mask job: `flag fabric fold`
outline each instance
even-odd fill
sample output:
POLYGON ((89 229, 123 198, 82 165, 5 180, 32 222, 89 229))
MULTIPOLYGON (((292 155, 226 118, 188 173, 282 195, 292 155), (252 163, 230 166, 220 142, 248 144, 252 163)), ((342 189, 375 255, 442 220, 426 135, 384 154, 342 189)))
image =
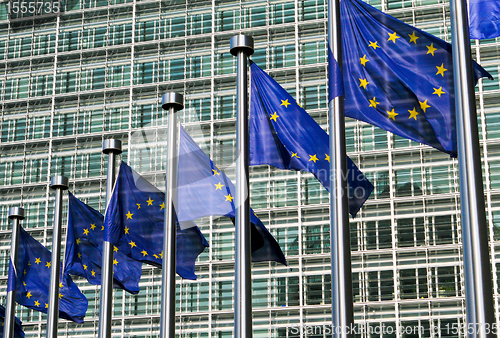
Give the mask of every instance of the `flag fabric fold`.
MULTIPOLYGON (((50 285, 51 261, 51 252, 27 233, 24 229, 20 228, 17 270, 9 269, 9 275, 8 292, 15 286, 16 290, 16 302, 31 309, 47 313, 50 285), (15 279, 15 283, 10 282, 15 279)), ((88 307, 88 301, 68 274, 61 273, 60 281, 59 302, 59 317, 73 321, 78 323, 82 323, 88 307)))
POLYGON ((500 36, 500 0, 468 0, 469 22, 470 39, 492 39, 500 36))
MULTIPOLYGON (((249 126, 250 124, 250 165, 268 164, 281 169, 302 170, 313 173, 326 189, 330 192, 330 159, 329 136, 300 105, 296 102, 292 96, 271 77, 254 63, 251 62, 251 101, 249 126)), ((347 177, 349 200, 349 212, 354 217, 373 190, 373 186, 352 161, 347 156, 347 177)))
MULTIPOLYGON (((22 328, 22 323, 17 317, 13 317, 15 318, 14 327, 14 338, 24 338, 25 334, 22 328)), ((5 322, 6 310, 1 304, 0 306, 0 337, 3 337, 4 333, 4 326, 5 322)))
MULTIPOLYGON (((76 198, 71 192, 69 195, 68 226, 65 259, 65 272, 86 278, 90 284, 97 285, 101 285, 101 272, 103 245, 104 223, 104 218, 100 213, 76 198)), ((114 287, 123 289, 133 294, 139 293, 139 283, 142 272, 142 263, 127 256, 121 253, 119 249, 115 246, 114 250, 113 273, 113 281, 114 287)))
MULTIPOLYGON (((113 193, 106 212, 104 227, 104 240, 111 242, 124 254, 136 260, 159 267, 162 265, 163 253, 163 238, 165 195, 122 161, 113 193)), ((195 262, 198 256, 209 244, 193 221, 189 224, 183 223, 183 229, 177 224, 176 272, 183 278, 195 280, 195 262)))
MULTIPOLYGON (((400 21, 359 0, 345 0, 340 3, 341 9, 343 53, 343 81, 345 97, 345 116, 369 123, 405 138, 434 147, 455 157, 457 153, 452 49, 450 44, 434 36, 400 21)), ((474 80, 492 76, 474 61, 474 80)))

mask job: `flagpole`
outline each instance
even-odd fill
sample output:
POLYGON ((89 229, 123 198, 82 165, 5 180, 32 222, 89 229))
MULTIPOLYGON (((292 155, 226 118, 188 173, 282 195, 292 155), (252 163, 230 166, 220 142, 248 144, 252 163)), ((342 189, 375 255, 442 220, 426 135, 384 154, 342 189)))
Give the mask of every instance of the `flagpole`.
POLYGON ((465 273, 467 316, 469 337, 493 337, 495 320, 494 315, 491 266, 488 245, 487 229, 479 141, 472 61, 470 49, 470 40, 468 26, 468 14, 466 0, 451 0, 450 5, 452 36, 452 47, 455 90, 455 104, 457 115, 457 135, 461 196, 464 262, 472 266, 465 266, 465 273))
MULTIPOLYGON (((18 252, 19 238, 20 220, 25 219, 25 210, 21 207, 9 207, 8 219, 12 219, 13 224, 12 229, 10 258, 11 265, 8 267, 14 269, 14 274, 9 273, 9 276, 17 276, 17 268, 18 252)), ((7 297, 6 312, 4 330, 4 338, 14 338, 15 314, 15 300, 16 296, 15 279, 14 281, 10 281, 7 283, 13 283, 13 289, 7 292, 7 297)))
POLYGON ((164 230, 162 272, 161 315, 160 328, 160 338, 175 337, 175 315, 176 293, 176 230, 177 220, 175 211, 175 207, 177 203, 177 177, 179 149, 178 148, 178 130, 177 111, 183 109, 184 105, 183 97, 180 93, 170 92, 163 95, 162 100, 162 108, 168 111, 167 157, 166 174, 165 211, 164 230))
MULTIPOLYGON (((344 96, 339 96, 329 102, 330 165, 331 177, 330 208, 330 233, 332 284, 332 321, 333 329, 332 336, 341 338, 354 337, 350 329, 354 322, 354 317, 352 287, 352 277, 349 222, 348 207, 346 151, 345 136, 345 125, 344 96)), ((341 68, 342 66, 342 44, 341 35, 340 4, 339 0, 328 0, 328 45, 341 68)))
POLYGON ((237 57, 237 110, 236 133, 237 158, 236 163, 236 184, 235 201, 236 205, 235 220, 235 307, 234 336, 238 338, 252 338, 252 312, 251 279, 250 211, 249 196, 249 147, 248 108, 248 74, 247 65, 248 57, 254 53, 254 42, 252 36, 238 35, 230 38, 230 51, 232 55, 237 57))
MULTIPOLYGON (((112 305, 113 285, 113 261, 114 257, 113 252, 114 247, 109 241, 103 241, 103 249, 101 279, 100 307, 99 320, 99 327, 98 338, 111 338, 112 305)), ((108 155, 108 164, 106 190, 106 208, 111 198, 115 181, 115 163, 116 155, 122 154, 122 144, 120 140, 112 139, 108 139, 103 141, 103 147, 102 152, 108 155)))
POLYGON ((63 191, 68 189, 69 182, 67 177, 61 176, 54 176, 51 180, 51 184, 50 188, 56 190, 54 216, 53 235, 51 264, 51 272, 50 287, 48 307, 47 334, 47 338, 57 338, 58 329, 59 307, 59 293, 60 273, 61 257, 60 259, 61 243, 61 239, 63 191))

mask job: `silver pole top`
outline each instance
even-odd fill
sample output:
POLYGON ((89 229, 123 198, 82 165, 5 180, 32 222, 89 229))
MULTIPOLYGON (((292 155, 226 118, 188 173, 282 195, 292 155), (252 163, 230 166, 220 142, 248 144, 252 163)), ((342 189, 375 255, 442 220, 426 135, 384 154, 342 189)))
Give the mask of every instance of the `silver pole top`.
POLYGON ((175 92, 167 92, 169 93, 165 93, 162 97, 162 108, 166 110, 167 110, 172 107, 173 107, 175 111, 182 110, 184 107, 184 102, 183 95, 179 93, 175 92))
POLYGON ((51 180, 51 186, 49 186, 53 189, 58 189, 67 190, 69 186, 69 181, 67 177, 63 176, 53 176, 51 180))
POLYGON ((248 57, 254 53, 254 41, 253 37, 246 35, 235 35, 237 36, 233 36, 230 40, 230 51, 233 56, 236 56, 239 50, 244 49, 247 53, 248 57))
POLYGON ((25 217, 25 212, 24 208, 20 207, 10 207, 9 209, 8 218, 11 219, 16 219, 23 220, 25 217))
POLYGON ((107 139, 103 141, 103 148, 102 152, 105 154, 113 153, 116 154, 121 154, 122 152, 122 143, 120 140, 114 139, 107 139))

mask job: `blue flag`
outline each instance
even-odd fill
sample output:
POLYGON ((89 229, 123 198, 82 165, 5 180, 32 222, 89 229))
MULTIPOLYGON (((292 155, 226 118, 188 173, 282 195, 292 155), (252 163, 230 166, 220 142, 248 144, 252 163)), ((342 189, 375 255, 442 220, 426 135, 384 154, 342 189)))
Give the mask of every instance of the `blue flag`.
MULTIPOLYGON (((50 284, 51 262, 51 252, 29 235, 24 229, 20 228, 18 254, 17 271, 14 271, 12 263, 10 266, 9 273, 9 281, 7 291, 11 291, 15 284, 16 292, 16 302, 22 305, 35 310, 47 313, 50 284), (16 283, 12 283, 13 279, 16 283)), ((82 323, 88 307, 88 301, 68 274, 64 273, 61 275, 59 287, 59 317, 73 321, 78 323, 82 323)))
MULTIPOLYGON (((345 95, 345 112, 346 116, 367 122, 405 138, 428 145, 454 156, 457 154, 452 51, 451 45, 442 40, 387 15, 360 0, 345 0, 340 3, 341 9, 343 52, 343 79, 345 95)), ((482 67, 474 63, 475 82, 480 77, 492 77, 482 67)))
MULTIPOLYGON (((97 285, 101 285, 101 272, 103 245, 104 225, 104 218, 100 213, 76 198, 73 194, 69 193, 68 224, 66 248, 65 261, 65 272, 86 278, 90 284, 97 285)), ((133 294, 139 293, 139 283, 142 271, 142 263, 131 258, 121 253, 116 246, 114 252, 113 269, 114 287, 123 289, 133 294)))
MULTIPOLYGON (((25 333, 22 329, 22 322, 16 317, 15 316, 14 329, 14 337, 17 338, 21 338, 25 337, 25 333)), ((1 304, 0 306, 0 337, 3 337, 4 333, 5 318, 6 314, 6 310, 1 304)))
MULTIPOLYGON (((105 235, 104 240, 111 242, 124 254, 136 260, 159 267, 162 265, 163 253, 163 236, 165 200, 165 195, 122 161, 113 193, 106 212, 105 221, 105 235)), ((182 278, 195 280, 195 261, 208 244, 198 227, 192 222, 182 227, 177 223, 177 234, 176 271, 182 278)))
MULTIPOLYGON (((235 187, 231 181, 212 161, 181 126, 179 148, 178 179, 178 202, 177 211, 179 220, 188 220, 211 215, 223 215, 231 218, 235 218, 235 206, 233 201, 234 197, 235 187)), ((286 265, 286 260, 279 245, 252 210, 250 210, 251 218, 251 232, 252 262, 269 261, 275 261, 286 265)))
POLYGON ((500 36, 500 0, 468 0, 470 39, 490 39, 500 36))
POLYGON ((342 73, 339 65, 337 61, 334 57, 330 46, 328 46, 328 65, 329 87, 329 101, 333 100, 335 97, 342 96, 344 91, 342 77, 342 73))
MULTIPOLYGON (((302 107, 298 105, 291 95, 266 73, 252 62, 251 70, 250 145, 250 165, 268 164, 281 169, 303 170, 313 173, 326 189, 330 192, 330 161, 329 136, 302 107)), ((349 212, 354 217, 373 190, 373 186, 352 161, 347 156, 347 178, 349 198, 349 212)))

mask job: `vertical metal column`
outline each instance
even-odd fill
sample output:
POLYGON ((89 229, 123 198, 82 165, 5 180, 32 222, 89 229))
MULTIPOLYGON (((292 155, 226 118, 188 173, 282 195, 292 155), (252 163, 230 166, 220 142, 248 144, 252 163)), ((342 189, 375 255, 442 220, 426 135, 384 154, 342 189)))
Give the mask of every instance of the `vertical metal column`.
MULTIPOLYGON (((331 187, 330 196, 330 233, 332 280, 332 320, 333 328, 332 337, 353 337, 351 330, 354 320, 353 306, 351 258, 349 225, 346 157, 345 129, 344 96, 339 96, 329 101, 329 118, 331 187)), ((334 57, 342 69, 342 46, 341 33, 340 4, 339 0, 328 0, 328 42, 334 57)))
MULTIPOLYGON (((102 267, 101 282, 100 305, 98 338, 111 338, 112 305, 113 285, 113 249, 114 247, 110 242, 104 241, 103 246, 102 267)), ((103 153, 108 155, 108 165, 106 191, 106 208, 111 198, 115 181, 115 163, 116 155, 122 154, 122 144, 120 140, 108 139, 103 141, 103 153)))
MULTIPOLYGON (((9 269, 13 269, 15 271, 9 272, 9 276, 17 276, 17 270, 18 248, 19 238, 20 220, 25 219, 25 212, 23 207, 11 207, 9 209, 8 218, 13 220, 12 230, 11 245, 9 269)), ((8 284, 13 286, 13 288, 8 288, 4 331, 4 338, 14 338, 15 314, 15 300, 16 296, 15 281, 8 280, 8 284)))
POLYGON ((467 7, 465 0, 452 0, 450 4, 452 35, 452 47, 455 90, 455 103, 457 118, 457 136, 461 194, 464 261, 469 266, 465 266, 466 298, 467 307, 468 333, 469 337, 493 337, 495 319, 493 301, 491 266, 488 247, 487 229, 479 141, 473 74, 473 66, 471 57, 467 7))
POLYGON ((252 337, 252 308, 251 285, 251 243, 249 191, 249 147, 248 108, 248 75, 247 58, 254 53, 254 42, 252 36, 238 35, 231 38, 230 43, 230 53, 237 57, 237 110, 236 133, 237 156, 236 169, 236 185, 235 200, 236 204, 235 221, 235 306, 234 336, 238 338, 247 338, 252 337))
POLYGON ((165 210, 163 250, 164 254, 162 264, 162 282, 161 305, 160 334, 160 338, 175 338, 175 323, 176 285, 176 230, 177 220, 175 209, 177 202, 177 178, 179 149, 178 148, 178 130, 177 111, 183 109, 184 100, 180 93, 170 92, 163 95, 162 100, 162 108, 168 111, 168 121, 166 177, 165 210))
POLYGON ((68 189, 68 178, 63 176, 54 176, 51 181, 51 189, 56 190, 54 215, 53 238, 51 262, 51 271, 50 288, 48 306, 47 333, 47 338, 57 338, 59 311, 59 293, 60 273, 61 257, 60 259, 61 243, 62 211, 63 191, 68 189))

